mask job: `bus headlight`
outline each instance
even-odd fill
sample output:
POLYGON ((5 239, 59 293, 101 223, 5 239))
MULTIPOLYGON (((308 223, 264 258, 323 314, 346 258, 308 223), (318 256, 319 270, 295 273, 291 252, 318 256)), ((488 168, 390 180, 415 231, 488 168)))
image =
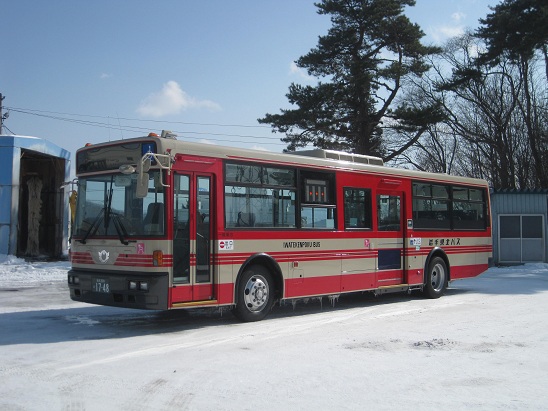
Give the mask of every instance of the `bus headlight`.
POLYGON ((128 289, 132 291, 147 291, 149 290, 148 283, 149 282, 143 281, 129 281, 128 285, 128 289))

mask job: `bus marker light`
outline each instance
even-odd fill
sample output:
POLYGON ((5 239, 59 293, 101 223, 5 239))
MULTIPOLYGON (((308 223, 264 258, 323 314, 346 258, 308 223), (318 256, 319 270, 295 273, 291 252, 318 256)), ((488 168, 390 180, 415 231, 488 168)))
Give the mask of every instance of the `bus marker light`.
POLYGON ((153 265, 158 267, 159 266, 163 266, 163 252, 160 250, 154 250, 153 253, 153 265))

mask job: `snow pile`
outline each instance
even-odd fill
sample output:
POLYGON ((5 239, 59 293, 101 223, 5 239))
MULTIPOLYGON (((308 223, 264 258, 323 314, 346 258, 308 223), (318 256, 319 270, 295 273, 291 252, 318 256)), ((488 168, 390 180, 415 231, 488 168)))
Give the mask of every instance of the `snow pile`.
POLYGON ((8 255, 0 255, 0 288, 13 287, 21 288, 24 287, 34 287, 38 283, 48 283, 62 281, 66 281, 67 276, 67 272, 70 268, 70 262, 61 261, 59 262, 28 262, 23 259, 8 255))

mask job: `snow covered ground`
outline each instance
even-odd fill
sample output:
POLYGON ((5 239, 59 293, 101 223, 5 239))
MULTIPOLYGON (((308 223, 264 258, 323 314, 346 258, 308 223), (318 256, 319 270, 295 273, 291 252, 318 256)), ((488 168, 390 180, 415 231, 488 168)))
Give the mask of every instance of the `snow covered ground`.
POLYGON ((492 268, 478 278, 453 282, 445 297, 431 301, 414 295, 390 295, 377 298, 367 295, 342 296, 334 307, 325 299, 276 307, 267 319, 258 323, 238 323, 230 313, 206 310, 159 312, 132 310, 86 305, 71 301, 65 281, 68 263, 31 263, 5 256, 0 258, 0 410, 326 410, 403 410, 540 410, 548 407, 548 264, 536 264, 507 268, 492 268))

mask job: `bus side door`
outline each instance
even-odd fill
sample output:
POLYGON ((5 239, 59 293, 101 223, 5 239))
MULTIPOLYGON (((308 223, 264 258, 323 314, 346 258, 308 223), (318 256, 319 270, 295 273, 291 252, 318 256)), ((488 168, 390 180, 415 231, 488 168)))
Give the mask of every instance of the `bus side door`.
POLYGON ((403 197, 403 192, 386 191, 378 190, 376 199, 377 207, 377 228, 379 235, 376 246, 378 250, 377 262, 378 276, 377 274, 378 286, 388 286, 402 284, 404 280, 404 237, 403 208, 404 204, 403 197))
POLYGON ((171 304, 198 301, 213 300, 213 271, 211 261, 213 224, 214 220, 210 215, 213 205, 213 175, 189 172, 191 173, 174 173, 173 226, 173 277, 171 293, 171 304))

